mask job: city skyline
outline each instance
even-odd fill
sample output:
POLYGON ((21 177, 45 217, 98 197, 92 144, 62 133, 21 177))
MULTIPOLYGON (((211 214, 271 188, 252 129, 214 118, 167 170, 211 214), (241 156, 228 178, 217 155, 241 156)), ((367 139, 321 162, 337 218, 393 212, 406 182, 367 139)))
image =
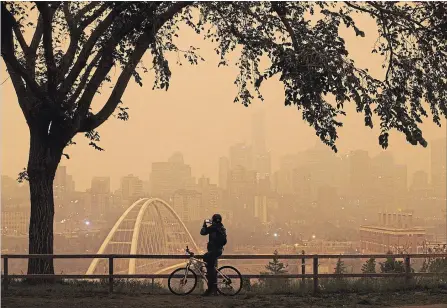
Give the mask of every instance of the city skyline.
MULTIPOLYGON (((283 87, 278 80, 269 80, 263 86, 264 103, 257 101, 247 108, 240 104, 233 103, 237 90, 233 83, 238 71, 237 66, 217 67, 220 58, 214 51, 212 42, 199 40, 197 36, 191 29, 182 26, 178 46, 189 46, 190 41, 196 42, 207 61, 196 66, 171 66, 173 76, 169 91, 152 91, 153 74, 145 74, 142 87, 131 81, 123 97, 123 102, 129 109, 130 121, 123 122, 112 118, 98 129, 102 140, 98 143, 106 151, 100 152, 90 147, 85 137, 78 135, 73 140, 78 144, 67 147, 64 152, 72 158, 62 158, 61 164, 68 166, 78 186, 86 189, 92 176, 111 175, 113 188, 119 185, 118 178, 130 173, 146 178, 150 171, 148 167, 144 170, 141 166, 149 166, 154 162, 163 161, 176 151, 180 151, 195 171, 196 178, 206 174, 217 183, 218 169, 215 162, 227 153, 229 147, 237 143, 251 140, 252 116, 259 111, 264 111, 266 116, 266 143, 272 154, 272 168, 277 170, 281 156, 302 151, 320 141, 311 127, 302 120, 302 115, 292 106, 285 107, 283 87)), ((21 111, 11 81, 6 81, 0 88, 3 100, 1 116, 1 173, 14 177, 26 167, 28 158, 29 136, 27 125, 21 111)), ((372 156, 382 151, 378 141, 380 127, 377 117, 373 117, 375 125, 373 130, 364 126, 364 117, 356 112, 352 103, 345 106, 348 116, 341 118, 344 127, 339 128, 337 145, 341 153, 359 149, 368 150, 372 156)), ((382 56, 365 51, 374 45, 377 32, 374 20, 361 16, 358 21, 359 27, 368 29, 368 34, 359 45, 357 37, 348 29, 341 27, 340 32, 346 40, 347 48, 353 58, 360 67, 368 68, 372 75, 379 77, 385 74, 382 56)), ((410 170, 429 169, 429 149, 408 144, 404 135, 391 130, 389 147, 399 163, 407 164, 410 170)), ((441 118, 442 128, 437 127, 432 121, 430 115, 420 126, 428 142, 445 137, 447 133, 445 118, 441 118)), ((105 88, 102 94, 94 99, 92 108, 95 112, 104 102, 110 90, 105 88)), ((0 62, 2 77, 7 75, 4 62, 0 62)), ((143 56, 143 63, 150 63, 150 55, 143 56)), ((177 56, 171 53, 167 58, 174 62, 177 56)), ((235 61, 238 54, 231 54, 230 60, 235 61)))

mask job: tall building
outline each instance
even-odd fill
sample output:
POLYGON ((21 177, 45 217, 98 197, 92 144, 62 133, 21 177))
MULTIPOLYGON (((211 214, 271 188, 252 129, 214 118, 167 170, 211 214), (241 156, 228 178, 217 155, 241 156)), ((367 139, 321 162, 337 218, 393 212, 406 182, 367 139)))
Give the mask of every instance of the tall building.
POLYGON ((67 170, 66 166, 59 166, 56 171, 55 177, 53 183, 54 197, 58 200, 62 200, 75 190, 75 184, 73 180, 72 176, 67 174, 67 170))
POLYGON ((415 172, 414 172, 412 180, 410 187, 410 189, 414 191, 430 189, 429 188, 428 173, 424 171, 420 170, 419 170, 415 172))
POLYGON ((371 160, 367 151, 358 150, 350 152, 348 157, 349 161, 349 187, 350 185, 349 194, 353 197, 360 199, 365 199, 370 188, 371 182, 371 160))
POLYGON ((433 141, 430 150, 431 181, 434 191, 436 197, 445 198, 446 194, 446 184, 447 186, 446 177, 447 170, 446 168, 447 160, 446 149, 447 145, 446 142, 446 138, 433 141))
POLYGON ((129 204, 133 202, 142 197, 143 197, 143 181, 141 180, 137 177, 131 174, 130 175, 123 177, 122 176, 120 188, 123 202, 127 201, 129 204))
POLYGON ((372 159, 372 166, 371 171, 372 177, 370 187, 371 187, 368 198, 371 206, 379 209, 390 210, 396 207, 395 179, 396 175, 396 167, 393 156, 390 152, 383 152, 372 159))
POLYGON ((30 210, 28 207, 20 207, 18 208, 11 208, 6 210, 2 209, 1 216, 1 222, 2 234, 7 235, 24 235, 28 234, 29 230, 30 210))
POLYGON ((253 115, 252 126, 252 147, 253 163, 252 168, 258 173, 258 177, 262 179, 270 175, 271 173, 271 157, 270 153, 267 149, 266 145, 265 122, 265 114, 262 112, 253 115))
POLYGON ((395 207, 402 209, 406 209, 408 202, 408 184, 407 165, 396 165, 394 169, 394 173, 393 180, 394 180, 393 187, 394 195, 395 207))
POLYGON ((92 181, 91 182, 91 191, 92 193, 101 194, 110 194, 110 177, 93 177, 92 181))
POLYGON ((206 209, 211 211, 219 207, 220 203, 219 197, 219 192, 218 188, 216 184, 211 184, 209 178, 202 177, 198 179, 197 189, 201 194, 201 201, 202 207, 206 208, 206 209))
POLYGON ((113 206, 113 202, 112 197, 110 191, 110 177, 93 177, 91 183, 91 188, 89 192, 91 200, 90 203, 90 214, 96 218, 102 218, 106 216, 110 211, 111 207, 113 206))
POLYGON ((266 146, 265 122, 265 113, 262 111, 253 115, 252 122, 252 131, 253 151, 256 153, 262 153, 267 151, 266 146))
POLYGON ((191 167, 185 164, 181 153, 177 152, 172 155, 167 162, 158 162, 152 163, 152 171, 150 177, 151 196, 159 197, 168 201, 177 190, 185 189, 194 182, 191 176, 191 167))
POLYGON ((207 213, 202 212, 201 199, 201 195, 199 192, 191 190, 186 190, 182 189, 174 192, 172 199, 172 204, 173 208, 180 218, 184 222, 194 221, 203 219, 207 213))
POLYGON ((219 179, 218 184, 220 188, 225 189, 227 189, 228 181, 228 177, 230 169, 230 166, 228 158, 224 157, 221 157, 219 160, 219 175, 218 173, 219 179))
POLYGON ((230 171, 230 176, 228 186, 229 195, 233 197, 240 197, 244 195, 254 195, 256 192, 257 181, 256 178, 256 172, 254 171, 248 170, 241 166, 239 166, 230 171))
POLYGON ((268 222, 268 217, 267 215, 268 211, 267 200, 267 196, 263 196, 262 195, 258 196, 255 196, 254 203, 254 217, 259 219, 260 222, 264 223, 268 222))
POLYGON ((230 167, 232 170, 238 167, 242 167, 248 170, 252 170, 252 148, 248 146, 244 143, 239 143, 229 148, 231 149, 230 150, 230 167))

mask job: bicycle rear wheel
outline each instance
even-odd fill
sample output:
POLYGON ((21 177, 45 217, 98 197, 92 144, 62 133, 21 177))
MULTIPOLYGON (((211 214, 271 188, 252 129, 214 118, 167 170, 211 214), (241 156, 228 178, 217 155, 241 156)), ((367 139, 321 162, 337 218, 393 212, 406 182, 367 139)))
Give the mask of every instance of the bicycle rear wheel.
POLYGON ((233 296, 237 294, 241 291, 242 287, 242 276, 240 272, 235 268, 231 266, 223 266, 218 269, 217 278, 217 288, 219 293, 223 295, 233 296))
POLYGON ((171 273, 168 279, 168 287, 171 292, 176 295, 186 295, 191 293, 195 288, 197 284, 197 275, 191 269, 183 268, 179 268, 171 273))

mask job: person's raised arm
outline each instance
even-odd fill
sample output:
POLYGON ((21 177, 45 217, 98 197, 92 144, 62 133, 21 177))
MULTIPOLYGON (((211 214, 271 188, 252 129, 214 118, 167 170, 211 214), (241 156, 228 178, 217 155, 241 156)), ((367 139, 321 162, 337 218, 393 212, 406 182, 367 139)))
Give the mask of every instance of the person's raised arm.
POLYGON ((204 236, 209 234, 209 226, 208 228, 205 220, 203 223, 203 224, 202 228, 200 232, 200 234, 204 236))

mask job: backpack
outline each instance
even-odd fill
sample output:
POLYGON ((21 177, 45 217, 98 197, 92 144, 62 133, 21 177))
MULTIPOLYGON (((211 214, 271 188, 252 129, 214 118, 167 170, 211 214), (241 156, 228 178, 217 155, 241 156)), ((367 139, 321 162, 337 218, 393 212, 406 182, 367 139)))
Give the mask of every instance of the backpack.
POLYGON ((216 237, 216 241, 219 246, 224 247, 227 243, 227 238, 226 229, 223 227, 219 228, 217 228, 216 237))

